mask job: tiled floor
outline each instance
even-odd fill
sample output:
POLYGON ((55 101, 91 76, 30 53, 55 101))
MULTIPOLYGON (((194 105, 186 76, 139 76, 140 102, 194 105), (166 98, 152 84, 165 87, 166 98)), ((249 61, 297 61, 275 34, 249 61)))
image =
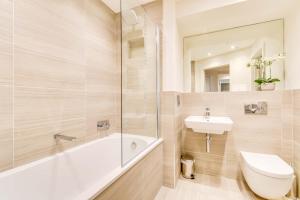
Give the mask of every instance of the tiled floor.
POLYGON ((196 175, 196 178, 193 180, 189 180, 182 178, 179 180, 175 189, 171 189, 166 187, 162 187, 154 200, 262 200, 261 198, 257 197, 251 192, 250 192, 248 187, 241 181, 239 182, 235 180, 222 177, 218 177, 203 175, 196 175))

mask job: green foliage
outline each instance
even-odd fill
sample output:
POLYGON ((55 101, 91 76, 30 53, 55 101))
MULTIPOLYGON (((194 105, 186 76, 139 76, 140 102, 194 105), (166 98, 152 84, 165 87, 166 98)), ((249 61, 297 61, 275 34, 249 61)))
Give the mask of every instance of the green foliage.
POLYGON ((280 82, 281 81, 277 78, 266 78, 268 79, 263 78, 259 78, 254 81, 254 82, 258 84, 259 85, 265 84, 268 83, 280 82))
POLYGON ((281 81, 277 78, 272 78, 271 71, 272 64, 278 60, 278 59, 282 59, 282 57, 280 54, 279 56, 271 58, 262 57, 262 56, 251 60, 247 65, 247 67, 255 67, 258 73, 257 78, 254 82, 258 84, 260 86, 263 84, 279 82, 281 81), (269 78, 266 78, 267 74, 266 73, 267 67, 270 67, 268 68, 270 72, 269 74, 269 78))

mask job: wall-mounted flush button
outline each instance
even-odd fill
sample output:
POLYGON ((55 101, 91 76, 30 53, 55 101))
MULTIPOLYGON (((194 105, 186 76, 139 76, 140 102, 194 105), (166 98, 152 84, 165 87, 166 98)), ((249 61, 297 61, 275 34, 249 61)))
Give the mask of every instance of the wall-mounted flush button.
POLYGON ((267 102, 259 102, 255 104, 245 104, 244 106, 244 110, 245 114, 263 115, 267 115, 268 111, 268 106, 267 102))
POLYGON ((103 121, 98 121, 97 124, 97 129, 100 130, 108 130, 110 127, 110 121, 108 120, 101 120, 103 121))

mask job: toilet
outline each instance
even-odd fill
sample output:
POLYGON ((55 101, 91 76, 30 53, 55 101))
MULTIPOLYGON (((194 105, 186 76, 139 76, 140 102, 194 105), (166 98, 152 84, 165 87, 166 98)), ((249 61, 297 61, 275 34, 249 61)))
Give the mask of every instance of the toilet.
POLYGON ((265 154, 246 152, 241 152, 242 161, 241 162, 242 172, 247 183, 253 192, 259 196, 268 199, 277 199, 281 198, 286 195, 289 191, 292 185, 293 181, 294 172, 293 168, 280 158, 279 156, 270 154, 265 154))

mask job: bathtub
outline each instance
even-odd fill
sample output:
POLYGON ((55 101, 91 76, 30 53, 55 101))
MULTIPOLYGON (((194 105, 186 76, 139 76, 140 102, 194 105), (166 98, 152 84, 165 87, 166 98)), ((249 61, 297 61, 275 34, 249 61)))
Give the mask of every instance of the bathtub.
POLYGON ((92 199, 102 192, 135 164, 162 142, 162 139, 156 140, 155 138, 140 136, 136 136, 128 134, 123 134, 122 140, 123 146, 123 160, 129 161, 121 167, 121 133, 116 133, 107 137, 95 140, 91 142, 75 147, 71 149, 37 161, 0 173, 0 200, 18 200, 22 199, 27 200, 83 200, 92 199))

